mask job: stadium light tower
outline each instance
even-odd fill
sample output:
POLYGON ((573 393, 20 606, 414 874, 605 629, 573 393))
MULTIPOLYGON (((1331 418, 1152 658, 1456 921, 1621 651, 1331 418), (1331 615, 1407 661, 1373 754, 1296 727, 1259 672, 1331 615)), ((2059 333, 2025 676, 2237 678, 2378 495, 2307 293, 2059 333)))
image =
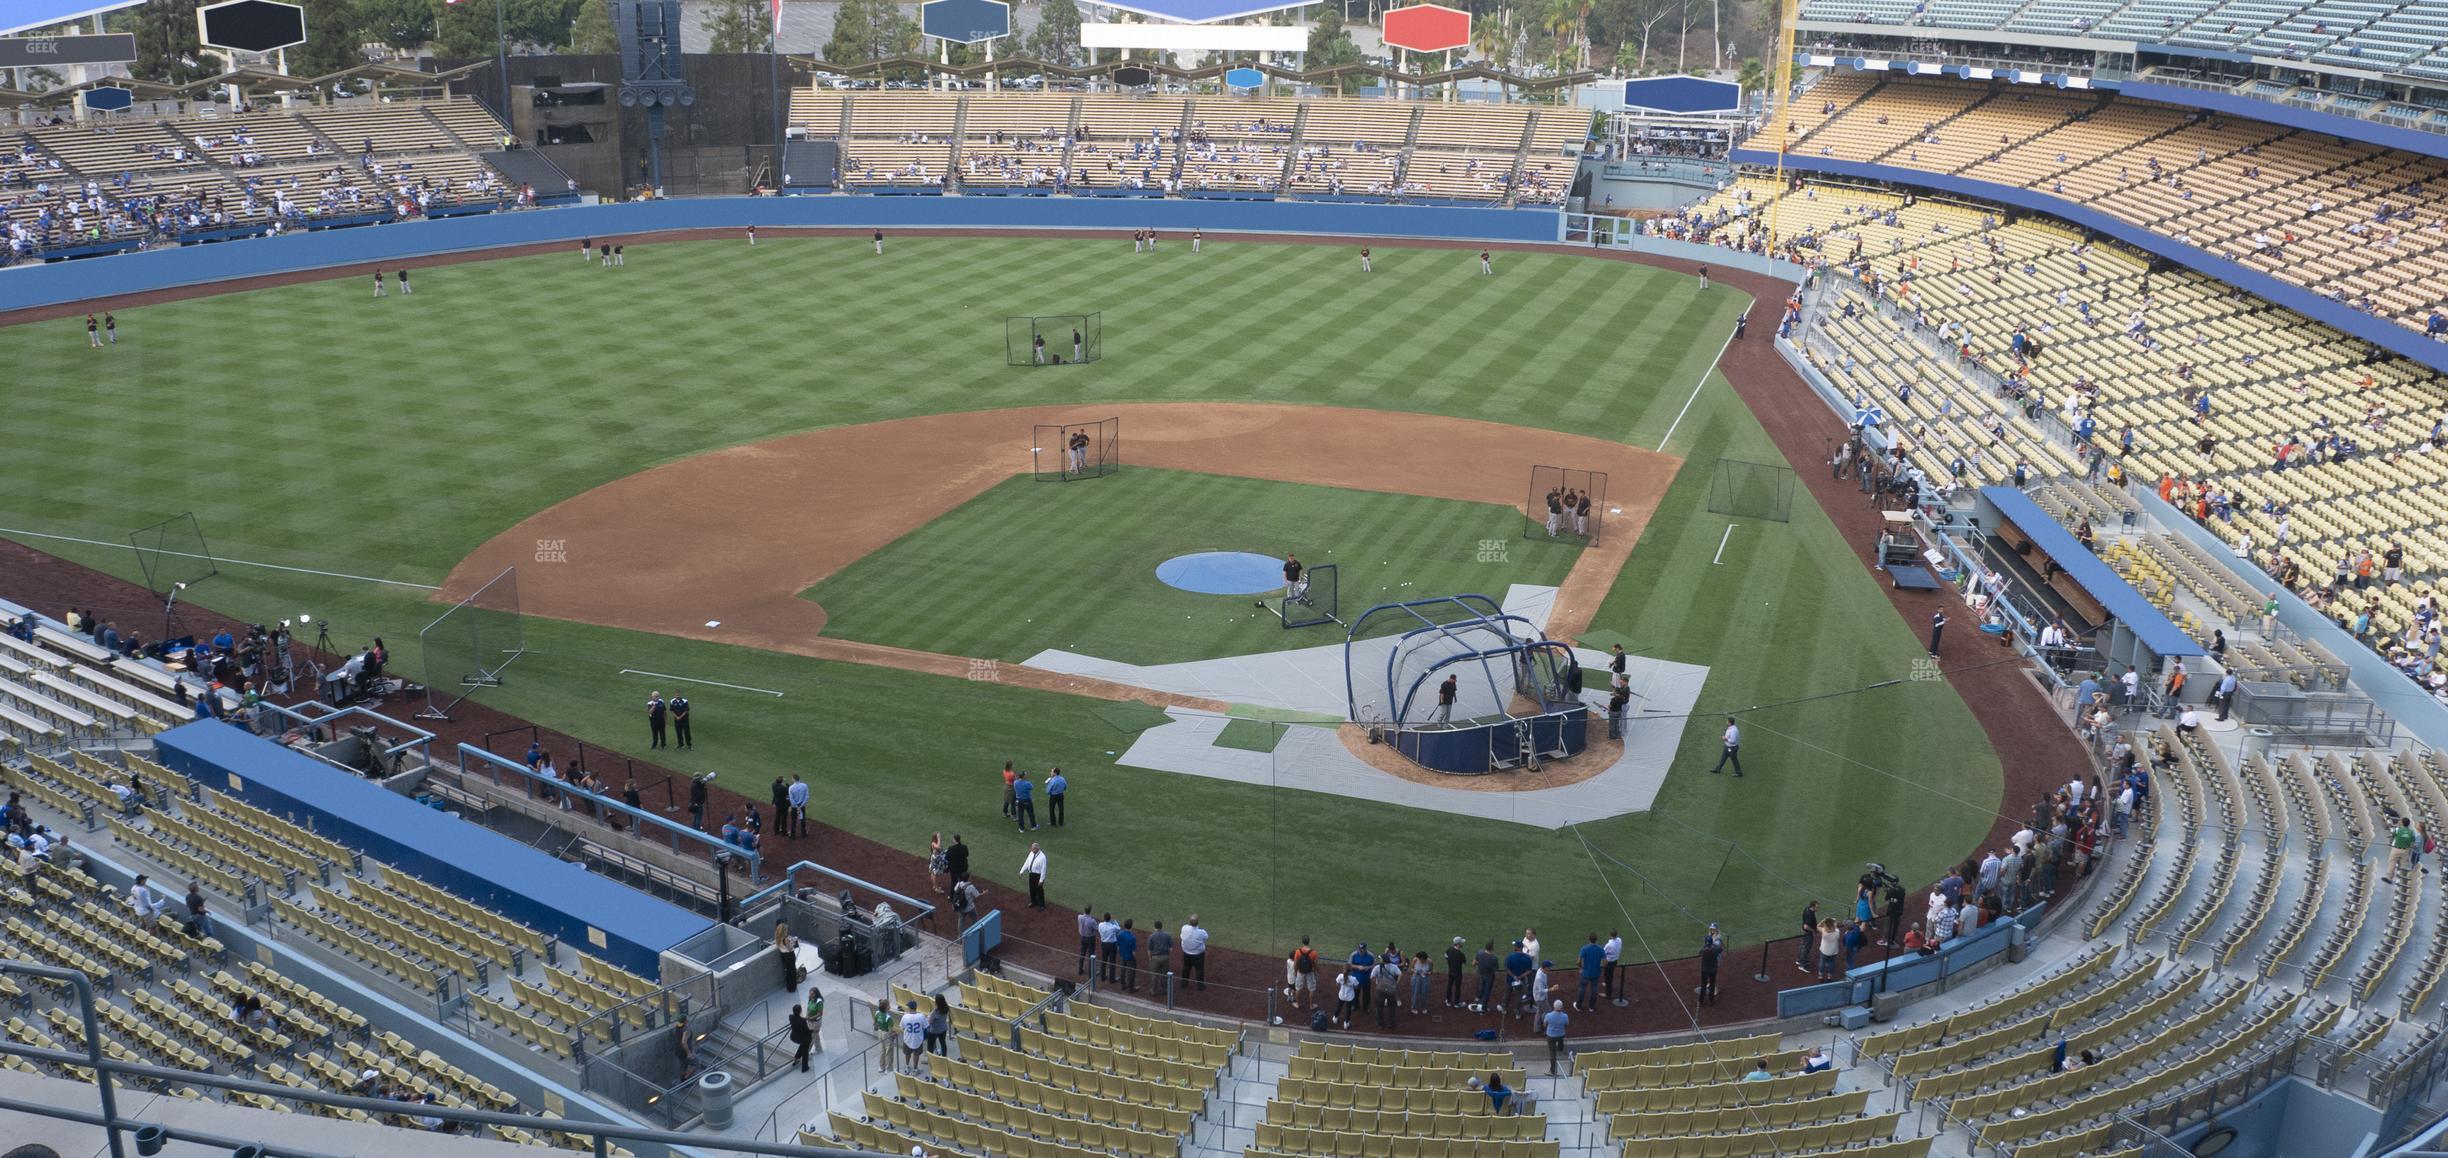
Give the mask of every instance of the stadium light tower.
MULTIPOLYGON (((506 67, 506 0, 496 0, 497 34, 497 74, 499 78, 500 112, 506 123, 514 117, 510 106, 510 87, 506 67)), ((447 6, 459 5, 463 0, 445 0, 447 6)))

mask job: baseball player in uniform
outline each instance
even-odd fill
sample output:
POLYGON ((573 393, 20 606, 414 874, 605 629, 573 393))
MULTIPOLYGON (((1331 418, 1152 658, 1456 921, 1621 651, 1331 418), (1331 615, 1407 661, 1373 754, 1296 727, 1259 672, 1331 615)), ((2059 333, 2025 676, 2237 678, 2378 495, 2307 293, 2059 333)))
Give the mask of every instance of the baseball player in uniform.
POLYGON ((1286 583, 1285 602, 1307 604, 1308 582, 1303 564, 1292 554, 1288 553, 1283 565, 1283 573, 1286 583))

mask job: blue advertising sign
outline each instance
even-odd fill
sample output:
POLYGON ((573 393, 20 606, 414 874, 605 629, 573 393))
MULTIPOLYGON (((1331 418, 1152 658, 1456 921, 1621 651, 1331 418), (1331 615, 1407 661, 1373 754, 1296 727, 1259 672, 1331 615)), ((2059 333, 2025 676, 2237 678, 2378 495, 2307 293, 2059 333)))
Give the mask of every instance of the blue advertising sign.
POLYGON ((1658 77, 1625 81, 1624 103, 1631 109, 1673 114, 1729 113, 1737 111, 1742 107, 1742 89, 1738 83, 1694 77, 1658 77))
POLYGON ((113 86, 105 86, 87 90, 84 95, 85 106, 90 110, 101 111, 119 111, 132 107, 134 94, 130 89, 113 86))
POLYGON ((1002 0, 929 0, 921 6, 922 31, 927 36, 958 43, 976 43, 1009 35, 1012 26, 1010 5, 1002 0))
POLYGON ((0 35, 11 35, 29 30, 54 28, 82 21, 94 16, 142 4, 145 0, 8 0, 0 5, 0 35))
POLYGON ((1223 77, 1224 83, 1229 87, 1245 89, 1254 89, 1263 85, 1267 76, 1259 69, 1247 67, 1239 67, 1228 70, 1223 77))

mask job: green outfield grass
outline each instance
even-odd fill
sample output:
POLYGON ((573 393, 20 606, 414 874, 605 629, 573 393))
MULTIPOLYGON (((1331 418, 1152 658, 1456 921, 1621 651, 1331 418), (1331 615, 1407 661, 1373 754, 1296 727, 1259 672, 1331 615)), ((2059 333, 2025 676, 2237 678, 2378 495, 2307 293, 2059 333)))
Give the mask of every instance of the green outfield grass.
MULTIPOLYGON (((1793 523, 1741 525, 1712 564, 1726 521, 1704 511, 1715 457, 1776 461, 1766 437, 1721 382, 1692 394, 1742 299, 1657 269, 1560 255, 1508 257, 1498 278, 1473 278, 1469 253, 1379 247, 1378 272, 1363 280, 1342 248, 1219 244, 1139 258, 1112 242, 903 239, 879 260, 854 239, 633 247, 625 271, 546 257, 419 270, 417 296, 372 301, 358 279, 120 311, 121 347, 95 354, 69 321, 0 330, 0 357, 14 368, 12 454, 0 459, 0 525, 34 545, 132 577, 132 553, 39 535, 121 542, 130 529, 191 508, 223 557, 431 585, 465 552, 536 509, 656 463, 792 430, 916 414, 1060 400, 1272 400, 1429 411, 1600 434, 1690 457, 1593 626, 1629 638, 1635 650, 1712 667, 1701 710, 1783 703, 1907 676, 1919 646, 1820 512, 1799 496, 1793 523), (1003 316, 1102 309, 1106 361, 1044 372, 1002 366, 1003 316)), ((1170 919, 1195 906, 1224 943, 1265 950, 1302 933, 1417 943, 1539 925, 1552 945, 1632 920, 1659 955, 1688 954, 1699 922, 1781 935, 1803 891, 1843 899, 1865 858, 1923 879, 1985 832, 1999 795, 1999 767, 1962 703, 1944 683, 1922 682, 1746 713, 1748 779, 1709 777, 1717 720, 1692 725, 1656 812, 1554 833, 1511 823, 1501 794, 1477 818, 1413 812, 1281 787, 1248 786, 1114 767, 1141 721, 1096 701, 531 618, 528 655, 484 700, 612 748, 643 749, 634 666, 783 691, 784 699, 695 688, 698 748, 658 754, 681 771, 719 771, 754 798, 775 772, 808 772, 826 821, 917 851, 935 829, 964 831, 984 877, 1010 882, 1025 844, 998 820, 1001 761, 1063 765, 1074 779, 1071 826, 1052 836, 1057 900, 1170 919)), ((383 633, 412 673, 415 630, 437 613, 421 588, 228 563, 188 599, 258 621, 311 610, 346 644, 383 633)), ((1111 602, 1111 583, 1083 578, 1080 601, 1111 602)))
POLYGON ((1199 595, 1166 585, 1156 577, 1157 565, 1175 556, 1214 549, 1276 555, 1295 550, 1309 565, 1335 564, 1343 619, 1377 603, 1435 594, 1479 592, 1501 600, 1509 583, 1560 585, 1579 548, 1523 536, 1523 514, 1512 507, 1154 469, 1130 468, 1114 476, 1076 485, 1039 484, 1024 476, 1002 483, 806 591, 827 609, 826 634, 923 650, 1019 661, 1050 647, 1135 664, 1169 663, 1333 643, 1323 631, 1285 631, 1275 613, 1255 608, 1253 595, 1199 595), (1478 544, 1489 539, 1510 544, 1502 562, 1481 561, 1478 544))

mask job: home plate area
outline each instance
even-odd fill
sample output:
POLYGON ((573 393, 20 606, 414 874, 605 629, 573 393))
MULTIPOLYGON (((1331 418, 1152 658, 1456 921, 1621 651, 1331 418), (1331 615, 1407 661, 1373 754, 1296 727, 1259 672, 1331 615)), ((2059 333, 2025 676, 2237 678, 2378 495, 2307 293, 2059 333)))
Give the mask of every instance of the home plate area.
MULTIPOLYGON (((1167 709, 1171 722, 1142 732, 1116 762, 1124 766, 1318 792, 1552 828, 1649 810, 1661 787, 1709 668, 1631 655, 1626 666, 1633 698, 1620 753, 1605 769, 1571 783, 1514 791, 1504 789, 1510 773, 1453 778, 1423 770, 1417 778, 1389 773, 1354 754, 1337 730, 1347 716, 1344 643, 1339 641, 1318 647, 1171 664, 1140 666, 1056 649, 1041 651, 1024 662, 1031 667, 1159 691, 1218 700, 1251 710, 1247 717, 1277 720, 1272 752, 1218 742, 1235 717, 1187 708, 1167 709)), ((1576 647, 1575 654, 1590 677, 1581 698, 1592 707, 1592 736, 1603 734, 1608 652, 1576 647)), ((1544 627, 1557 588, 1514 584, 1504 596, 1503 609, 1544 627)), ((1392 639, 1362 641, 1355 649, 1353 671, 1381 669, 1392 639)))

